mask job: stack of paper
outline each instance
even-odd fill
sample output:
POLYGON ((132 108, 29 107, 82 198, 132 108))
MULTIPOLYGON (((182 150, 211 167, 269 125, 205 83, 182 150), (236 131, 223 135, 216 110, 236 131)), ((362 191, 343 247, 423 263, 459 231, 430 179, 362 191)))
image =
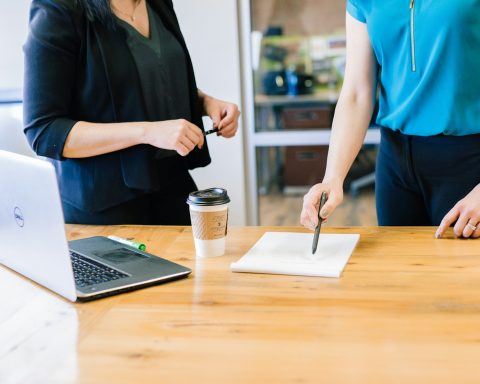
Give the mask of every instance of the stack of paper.
POLYGON ((241 259, 231 265, 231 271, 236 272, 245 272, 314 276, 333 277, 339 278, 352 253, 360 237, 360 234, 320 234, 316 253, 312 255, 311 251, 312 247, 313 234, 280 232, 266 232, 257 242, 241 259))

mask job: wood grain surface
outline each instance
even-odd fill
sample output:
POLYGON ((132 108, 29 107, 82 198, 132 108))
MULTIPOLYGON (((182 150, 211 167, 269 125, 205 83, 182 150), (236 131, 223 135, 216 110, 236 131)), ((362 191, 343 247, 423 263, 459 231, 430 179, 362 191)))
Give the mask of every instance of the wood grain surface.
POLYGON ((0 383, 338 383, 480 383, 480 240, 455 240, 450 231, 448 239, 434 240, 434 228, 385 228, 369 227, 325 228, 327 233, 361 233, 360 241, 341 279, 234 273, 229 271, 230 262, 238 260, 266 231, 305 231, 298 227, 242 227, 229 229, 226 256, 196 260, 190 228, 119 226, 115 227, 67 226, 69 239, 98 235, 114 235, 133 238, 146 244, 147 251, 192 268, 194 272, 186 279, 84 304, 72 304, 4 268, 0 268, 0 383))

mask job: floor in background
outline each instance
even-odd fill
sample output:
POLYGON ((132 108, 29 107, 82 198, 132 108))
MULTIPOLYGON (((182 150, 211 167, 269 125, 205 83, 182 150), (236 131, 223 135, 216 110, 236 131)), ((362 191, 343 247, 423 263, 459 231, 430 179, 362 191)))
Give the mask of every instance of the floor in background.
MULTIPOLYGON (((358 195, 353 197, 345 193, 343 204, 336 209, 334 213, 324 225, 332 227, 345 226, 377 226, 375 203, 375 198, 373 189, 369 188, 360 191, 358 195)), ((303 195, 293 196, 287 196, 279 194, 261 195, 259 199, 260 219, 260 225, 266 225, 279 226, 300 225, 299 219, 303 201, 303 195)))

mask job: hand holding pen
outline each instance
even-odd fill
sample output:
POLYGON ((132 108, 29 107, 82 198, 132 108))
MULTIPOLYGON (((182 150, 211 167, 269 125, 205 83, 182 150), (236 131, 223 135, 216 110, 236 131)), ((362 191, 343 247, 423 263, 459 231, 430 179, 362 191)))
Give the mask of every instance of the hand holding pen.
POLYGON ((205 137, 206 136, 212 134, 212 133, 216 133, 220 132, 221 129, 219 128, 214 128, 209 130, 208 130, 204 132, 205 137))
POLYGON ((205 94, 199 91, 199 95, 202 97, 203 101, 204 113, 212 119, 213 123, 213 129, 205 133, 205 135, 214 133, 223 137, 228 138, 234 137, 238 129, 238 123, 240 112, 237 105, 233 103, 220 100, 205 94))
POLYGON ((312 246, 312 254, 315 254, 318 244, 322 222, 322 218, 320 214, 327 200, 327 192, 323 191, 320 199, 318 213, 318 223, 315 229, 313 241, 312 246))
POLYGON ((343 201, 343 180, 335 180, 316 184, 310 188, 309 192, 304 196, 302 210, 300 217, 301 224, 307 228, 314 230, 316 228, 318 221, 318 214, 325 221, 343 201), (327 201, 321 210, 319 208, 319 202, 321 198, 322 192, 326 192, 328 197, 327 201))

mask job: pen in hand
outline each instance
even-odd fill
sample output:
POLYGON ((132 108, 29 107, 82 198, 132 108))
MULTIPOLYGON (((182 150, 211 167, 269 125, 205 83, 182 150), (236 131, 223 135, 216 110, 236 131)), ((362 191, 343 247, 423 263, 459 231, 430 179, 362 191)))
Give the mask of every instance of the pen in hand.
POLYGON ((320 200, 320 202, 318 212, 318 223, 316 228, 315 229, 313 241, 312 246, 312 254, 316 254, 315 253, 317 249, 320 232, 321 228, 322 220, 320 213, 321 212, 323 207, 327 200, 327 193, 323 191, 320 200))
POLYGON ((204 134, 205 136, 209 135, 213 133, 220 132, 220 129, 218 128, 213 128, 213 129, 205 131, 204 134))

